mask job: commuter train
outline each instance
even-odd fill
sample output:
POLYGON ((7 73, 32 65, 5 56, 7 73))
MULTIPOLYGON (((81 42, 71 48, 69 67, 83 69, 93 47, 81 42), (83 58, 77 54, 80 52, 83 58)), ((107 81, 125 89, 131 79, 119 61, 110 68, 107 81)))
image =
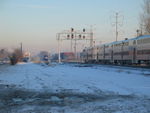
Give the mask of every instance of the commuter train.
POLYGON ((104 44, 92 47, 85 48, 82 52, 82 58, 84 62, 89 63, 97 63, 114 64, 146 64, 150 65, 150 35, 142 35, 144 36, 140 36, 130 39, 126 39, 121 41, 111 42, 113 43, 104 44))

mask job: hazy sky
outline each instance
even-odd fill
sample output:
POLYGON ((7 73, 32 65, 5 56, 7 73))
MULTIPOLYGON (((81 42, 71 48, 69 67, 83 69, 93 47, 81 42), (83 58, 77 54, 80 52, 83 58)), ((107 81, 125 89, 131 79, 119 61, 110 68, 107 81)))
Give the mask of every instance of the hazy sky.
MULTIPOLYGON (((141 9, 142 0, 0 0, 0 48, 4 47, 5 48, 15 48, 19 46, 20 42, 22 42, 25 50, 35 51, 46 50, 53 52, 58 49, 57 48, 56 33, 60 32, 64 30, 68 30, 72 27, 75 29, 82 30, 82 28, 90 28, 90 25, 93 25, 95 36, 97 43, 104 42, 110 42, 115 40, 115 28, 111 24, 113 20, 112 16, 115 12, 119 12, 125 18, 119 20, 123 21, 123 26, 119 27, 120 34, 119 37, 119 41, 127 37, 129 38, 134 37, 136 33, 136 29, 138 28, 139 20, 139 13, 141 12, 142 8, 141 9)), ((68 49, 69 43, 63 43, 63 47, 62 47, 64 51, 68 49)))

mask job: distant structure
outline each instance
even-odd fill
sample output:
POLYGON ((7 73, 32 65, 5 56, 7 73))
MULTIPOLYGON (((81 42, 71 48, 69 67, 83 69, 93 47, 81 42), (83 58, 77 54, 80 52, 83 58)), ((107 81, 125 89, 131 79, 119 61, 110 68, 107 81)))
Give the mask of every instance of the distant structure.
POLYGON ((31 59, 32 62, 35 63, 41 63, 40 58, 39 56, 32 56, 31 59))
MULTIPOLYGON (((75 56, 76 55, 72 52, 61 52, 60 54, 61 62, 74 62, 75 56)), ((54 61, 58 61, 58 57, 59 55, 58 54, 54 54, 54 56, 53 54, 51 60, 54 61)))
POLYGON ((41 51, 38 56, 40 57, 40 61, 45 63, 48 64, 49 64, 50 60, 50 56, 49 52, 45 51, 41 51))
POLYGON ((22 61, 25 62, 29 62, 31 57, 31 56, 30 52, 23 52, 23 56, 22 61))
POLYGON ((10 61, 9 60, 9 54, 7 50, 5 49, 0 49, 0 64, 3 63, 10 61))
POLYGON ((41 51, 38 56, 40 57, 41 61, 46 57, 49 57, 49 52, 45 51, 41 51))

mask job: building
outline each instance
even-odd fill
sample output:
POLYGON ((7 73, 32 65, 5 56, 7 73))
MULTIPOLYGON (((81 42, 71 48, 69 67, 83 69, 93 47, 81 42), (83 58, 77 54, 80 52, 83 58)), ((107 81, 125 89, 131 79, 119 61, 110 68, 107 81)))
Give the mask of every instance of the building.
MULTIPOLYGON (((60 54, 61 62, 73 62, 75 59, 75 54, 72 52, 63 52, 61 53, 60 54)), ((52 61, 58 61, 58 54, 56 54, 52 55, 52 59, 51 57, 52 61)))

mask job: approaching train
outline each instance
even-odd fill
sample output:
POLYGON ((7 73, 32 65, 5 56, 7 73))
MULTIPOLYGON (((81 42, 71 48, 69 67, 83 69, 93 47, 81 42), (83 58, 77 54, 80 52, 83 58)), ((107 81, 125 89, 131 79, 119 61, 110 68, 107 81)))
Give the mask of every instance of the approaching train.
POLYGON ((137 37, 130 39, 126 39, 122 41, 118 41, 106 44, 104 44, 92 47, 86 48, 83 50, 82 55, 82 59, 87 63, 95 63, 118 64, 146 64, 150 65, 150 35, 144 35, 142 36, 137 37))

